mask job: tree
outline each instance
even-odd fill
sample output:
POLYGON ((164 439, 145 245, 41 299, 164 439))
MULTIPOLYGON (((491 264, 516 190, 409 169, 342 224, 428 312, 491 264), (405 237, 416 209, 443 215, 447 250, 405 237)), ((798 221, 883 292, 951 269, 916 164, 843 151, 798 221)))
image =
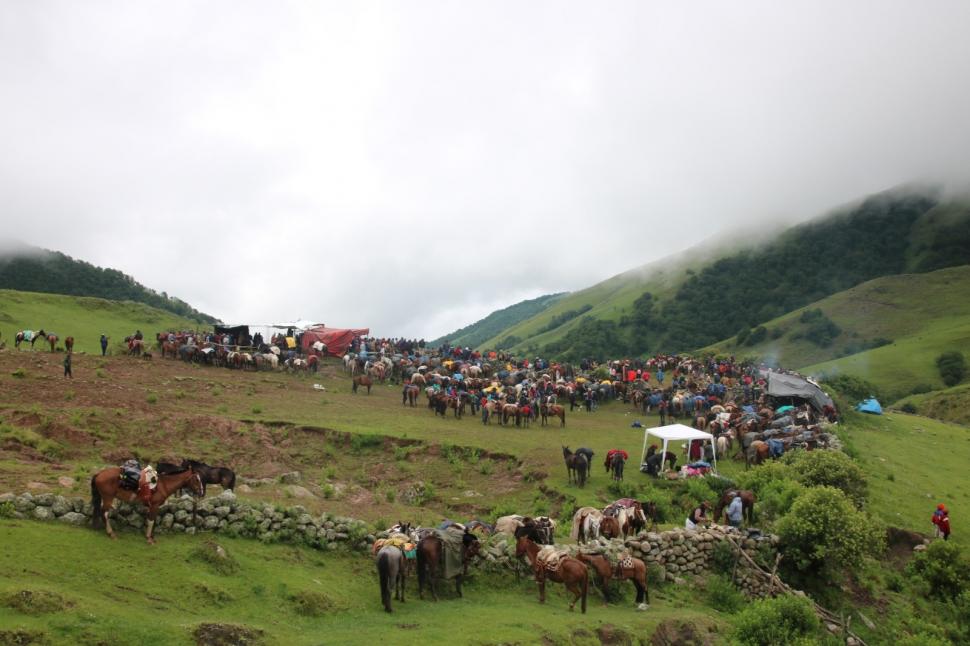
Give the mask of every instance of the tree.
POLYGON ((856 509, 851 500, 839 489, 830 486, 810 487, 794 502, 789 513, 780 520, 776 527, 783 543, 786 560, 798 570, 815 572, 827 578, 842 570, 855 571, 867 556, 874 556, 882 547, 884 532, 875 521, 864 513, 856 509))
POLYGON ((964 356, 961 352, 955 351, 948 351, 938 356, 936 360, 936 364, 942 379, 947 386, 951 387, 956 385, 962 381, 966 373, 966 364, 964 356))
POLYGON ((739 614, 736 625, 735 638, 739 643, 748 646, 774 646, 778 644, 811 644, 816 642, 811 637, 815 636, 820 626, 819 621, 810 602, 807 598, 790 595, 784 595, 778 597, 759 600, 750 604, 739 614))
POLYGON ((796 480, 808 487, 827 486, 837 488, 843 493, 859 508, 864 507, 867 497, 867 484, 864 472, 848 455, 839 451, 795 451, 786 454, 785 461, 791 468, 796 480))

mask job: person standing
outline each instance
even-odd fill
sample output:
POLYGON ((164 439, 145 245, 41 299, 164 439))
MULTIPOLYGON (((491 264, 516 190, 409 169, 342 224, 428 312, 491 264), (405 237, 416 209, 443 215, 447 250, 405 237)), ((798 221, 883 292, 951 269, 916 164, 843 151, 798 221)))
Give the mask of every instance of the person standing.
POLYGON ((71 353, 65 353, 65 356, 63 364, 64 366, 64 376, 73 379, 71 365, 72 367, 71 353))
POLYGON ((102 352, 102 356, 105 356, 108 344, 108 337, 103 333, 100 338, 100 343, 102 352))
POLYGON ((739 495, 735 494, 727 510, 727 516, 729 525, 733 527, 740 528, 743 516, 743 503, 739 495))
POLYGON ((931 519, 936 528, 936 537, 941 537, 947 541, 950 534, 950 522, 947 509, 943 503, 939 503, 931 519))
POLYGON ((667 401, 665 397, 662 397, 658 405, 659 418, 661 427, 662 425, 663 427, 666 423, 667 401))

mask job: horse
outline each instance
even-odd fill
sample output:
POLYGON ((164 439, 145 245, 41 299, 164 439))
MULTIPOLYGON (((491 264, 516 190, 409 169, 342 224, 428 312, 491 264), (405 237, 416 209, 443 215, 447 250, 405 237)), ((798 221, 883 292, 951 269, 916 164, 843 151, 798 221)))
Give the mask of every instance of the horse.
POLYGON ((607 472, 612 472, 612 479, 618 482, 623 480, 623 476, 625 463, 629 456, 625 451, 614 449, 608 452, 604 465, 607 472))
POLYGON ((59 337, 55 334, 51 333, 47 333, 43 330, 40 330, 31 340, 31 347, 33 348, 34 343, 41 337, 44 337, 46 341, 50 344, 51 352, 55 352, 56 343, 59 337))
MULTIPOLYGON (((419 598, 423 599, 423 589, 426 578, 434 601, 438 601, 435 584, 438 568, 444 555, 444 541, 435 533, 431 533, 420 539, 417 545, 417 561, 419 588, 419 598)), ((468 564, 473 556, 479 555, 480 543, 477 537, 466 529, 462 536, 461 558, 462 564, 462 573, 455 575, 456 591, 459 597, 463 597, 461 588, 462 580, 467 574, 468 564)))
POLYGON ((733 499, 734 495, 740 495, 742 502, 742 517, 750 526, 754 521, 754 507, 756 500, 756 496, 754 492, 750 490, 728 490, 721 496, 716 505, 713 516, 715 522, 720 522, 723 511, 726 515, 726 509, 733 499))
POLYGON ((415 407, 418 397, 420 391, 419 387, 413 384, 409 384, 403 389, 402 398, 402 405, 408 404, 412 407, 415 407))
POLYGON ((539 603, 545 603, 545 582, 547 578, 554 582, 562 583, 574 596, 570 606, 570 611, 574 609, 576 602, 581 599, 581 613, 586 614, 588 587, 588 572, 585 564, 574 558, 565 555, 554 563, 540 559, 540 548, 528 535, 527 529, 523 527, 516 530, 516 557, 526 556, 534 570, 536 581, 539 587, 539 603))
MULTIPOLYGON (((128 352, 129 356, 138 356, 142 354, 144 347, 144 341, 138 339, 130 338, 128 342, 128 352)), ((164 349, 163 354, 164 356, 164 349)))
POLYGON ((73 353, 74 338, 71 336, 67 336, 64 341, 65 349, 67 353, 73 353))
POLYGON ((96 528, 103 522, 109 538, 117 539, 108 519, 115 498, 128 502, 140 501, 149 508, 145 534, 148 544, 155 544, 153 530, 159 509, 168 497, 184 487, 188 487, 197 495, 202 495, 203 488, 199 475, 190 468, 177 473, 159 475, 156 488, 146 500, 138 496, 137 492, 121 488, 121 467, 108 467, 95 474, 91 479, 92 524, 96 528))
POLYGON ((568 447, 563 446, 563 456, 567 470, 567 475, 570 483, 574 481, 581 487, 585 485, 589 468, 589 463, 585 455, 571 452, 568 447))
POLYGON ((15 336, 15 347, 18 351, 20 346, 26 339, 25 331, 18 331, 15 336))
POLYGON ((501 424, 503 425, 507 424, 510 417, 514 417, 517 427, 520 423, 520 414, 519 407, 515 404, 506 404, 502 406, 502 411, 501 424))
POLYGON ((406 570, 406 562, 404 553, 401 548, 391 545, 385 545, 378 553, 375 560, 380 582, 382 603, 386 612, 392 613, 391 598, 393 592, 394 599, 404 603, 404 597, 406 570))
POLYGON ((202 495, 205 496, 205 484, 217 484, 221 486, 223 490, 234 490, 236 477, 232 469, 225 467, 214 467, 198 461, 188 459, 184 459, 181 464, 181 469, 191 469, 199 475, 202 483, 202 495))
POLYGON ((367 393, 369 396, 373 383, 369 376, 363 375, 358 375, 353 377, 352 388, 352 392, 356 394, 359 386, 363 386, 367 388, 367 393))
POLYGON ((608 601, 607 592, 613 578, 632 581, 636 589, 636 602, 638 610, 646 610, 649 605, 649 593, 647 585, 646 566, 642 560, 634 557, 629 557, 629 565, 626 565, 626 559, 621 560, 615 567, 611 565, 607 558, 600 554, 591 554, 579 553, 576 558, 581 562, 591 566, 597 575, 604 598, 604 605, 608 601))
POLYGON ((560 420, 560 428, 565 427, 566 423, 565 418, 565 409, 563 406, 545 403, 543 403, 540 407, 542 418, 542 425, 546 424, 549 417, 558 417, 560 420))

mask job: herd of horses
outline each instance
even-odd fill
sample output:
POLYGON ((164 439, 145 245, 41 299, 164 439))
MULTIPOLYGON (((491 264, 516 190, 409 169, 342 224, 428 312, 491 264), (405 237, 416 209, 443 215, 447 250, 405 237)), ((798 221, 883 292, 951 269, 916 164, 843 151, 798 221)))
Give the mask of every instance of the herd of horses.
MULTIPOLYGON (((56 345, 59 339, 58 335, 45 331, 42 329, 33 334, 27 330, 18 331, 15 336, 15 348, 19 350, 22 344, 29 342, 33 351, 35 343, 41 338, 44 338, 49 345, 52 353, 56 351, 56 345)), ((74 339, 71 335, 64 339, 64 349, 69 353, 73 351, 74 339)))

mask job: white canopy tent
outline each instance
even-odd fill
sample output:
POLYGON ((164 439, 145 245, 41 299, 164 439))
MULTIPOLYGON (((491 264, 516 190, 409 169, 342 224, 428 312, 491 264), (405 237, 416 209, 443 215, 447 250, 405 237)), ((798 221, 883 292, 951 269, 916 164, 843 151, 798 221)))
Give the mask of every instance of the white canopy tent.
POLYGON ((713 470, 717 472, 716 463, 716 448, 713 435, 682 424, 673 424, 660 427, 645 429, 643 449, 641 456, 641 466, 645 464, 648 442, 648 438, 652 435, 662 440, 663 444, 662 451, 666 454, 669 441, 696 440, 707 440, 711 442, 712 451, 714 458, 713 465, 713 470))

